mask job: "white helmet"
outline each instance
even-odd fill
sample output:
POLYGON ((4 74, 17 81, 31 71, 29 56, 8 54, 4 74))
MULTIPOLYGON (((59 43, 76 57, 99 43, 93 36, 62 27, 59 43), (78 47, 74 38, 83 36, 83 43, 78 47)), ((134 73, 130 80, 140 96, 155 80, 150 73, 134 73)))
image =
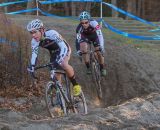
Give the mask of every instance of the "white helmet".
POLYGON ((42 21, 38 19, 33 19, 35 20, 30 21, 27 26, 27 30, 29 31, 38 30, 43 27, 43 22, 42 21))
POLYGON ((86 11, 84 11, 80 13, 79 18, 81 20, 90 20, 91 18, 90 14, 86 11))

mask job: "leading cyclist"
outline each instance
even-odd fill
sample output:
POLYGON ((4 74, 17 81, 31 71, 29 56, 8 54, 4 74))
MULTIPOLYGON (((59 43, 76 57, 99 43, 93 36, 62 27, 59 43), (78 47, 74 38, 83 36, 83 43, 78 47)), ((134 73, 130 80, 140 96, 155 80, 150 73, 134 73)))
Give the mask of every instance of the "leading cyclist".
POLYGON ((100 68, 102 76, 105 76, 106 74, 106 69, 104 67, 104 55, 103 57, 104 49, 104 41, 102 32, 100 26, 97 21, 93 20, 88 12, 84 11, 82 12, 81 12, 79 16, 80 24, 77 26, 76 31, 77 36, 76 39, 76 47, 77 53, 78 55, 82 55, 84 59, 87 69, 87 74, 89 74, 91 73, 89 59, 89 55, 87 53, 88 44, 94 43, 93 44, 96 52, 97 52, 100 68))
POLYGON ((69 45, 62 37, 57 31, 53 30, 46 30, 44 26, 42 21, 38 19, 33 19, 35 20, 30 21, 27 26, 27 30, 29 31, 32 36, 31 44, 32 50, 31 61, 30 65, 27 70, 30 72, 34 72, 34 69, 36 65, 36 61, 38 54, 39 47, 41 47, 49 50, 50 54, 50 62, 52 62, 61 66, 66 72, 70 80, 73 85, 73 92, 74 96, 76 96, 80 95, 81 91, 81 87, 77 82, 74 75, 74 71, 71 65, 68 64, 68 62, 70 58, 71 53, 71 49, 69 45))

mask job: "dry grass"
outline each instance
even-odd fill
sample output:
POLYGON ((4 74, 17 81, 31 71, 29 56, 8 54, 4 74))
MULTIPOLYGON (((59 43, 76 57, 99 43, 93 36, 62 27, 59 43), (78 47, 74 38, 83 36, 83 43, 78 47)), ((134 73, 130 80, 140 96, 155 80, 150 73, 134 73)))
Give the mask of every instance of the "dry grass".
MULTIPOLYGON (((30 43, 28 34, 27 33, 25 30, 18 26, 12 21, 5 16, 4 14, 0 14, 0 89, 4 89, 11 88, 14 86, 21 87, 29 86, 29 78, 26 69, 28 65, 28 61, 29 57, 30 47, 28 43, 30 43)), ((14 94, 14 92, 12 89, 11 92, 12 90, 14 94)))

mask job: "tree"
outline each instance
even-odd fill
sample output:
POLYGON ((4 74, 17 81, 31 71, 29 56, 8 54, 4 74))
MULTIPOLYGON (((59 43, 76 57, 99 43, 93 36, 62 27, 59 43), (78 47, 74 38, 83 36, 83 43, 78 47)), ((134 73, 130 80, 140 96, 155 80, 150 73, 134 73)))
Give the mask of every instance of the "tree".
POLYGON ((70 6, 68 2, 65 2, 64 4, 64 8, 65 12, 64 10, 66 16, 69 16, 70 14, 69 6, 70 6))
MULTIPOLYGON (((136 10, 136 0, 127 0, 127 12, 131 13, 135 15, 136 15, 137 11, 136 10)), ((128 19, 129 19, 129 17, 125 17, 128 19)))
POLYGON ((71 2, 71 16, 76 16, 76 3, 75 2, 71 2))
MULTIPOLYGON (((118 17, 118 11, 115 11, 113 8, 112 10, 112 17, 118 17)), ((111 0, 111 4, 114 4, 112 5, 117 6, 118 4, 117 5, 117 0, 111 0)))
MULTIPOLYGON (((35 8, 36 6, 36 0, 32 0, 34 1, 28 1, 27 5, 27 9, 35 8)), ((29 15, 34 13, 31 12, 27 12, 29 13, 25 13, 29 15)))

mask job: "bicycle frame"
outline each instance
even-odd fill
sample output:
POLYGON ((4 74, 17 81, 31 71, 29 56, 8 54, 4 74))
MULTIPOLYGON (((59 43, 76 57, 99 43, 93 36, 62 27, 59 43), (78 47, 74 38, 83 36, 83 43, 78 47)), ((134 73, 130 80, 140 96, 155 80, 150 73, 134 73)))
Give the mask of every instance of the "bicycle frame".
MULTIPOLYGON (((70 102, 71 98, 70 99, 64 94, 63 89, 58 79, 57 79, 55 74, 61 74, 66 75, 65 71, 62 69, 62 70, 54 68, 53 65, 53 63, 49 63, 47 64, 35 67, 35 71, 36 70, 43 68, 50 67, 52 68, 52 72, 50 76, 52 81, 55 83, 55 87, 56 85, 61 92, 67 104, 70 104, 71 100, 70 102)), ((68 86, 70 85, 67 84, 66 86, 68 87, 67 92, 68 95, 70 88, 68 86)), ((67 80, 66 78, 65 80, 67 80)))
MULTIPOLYGON (((75 97, 71 94, 70 87, 69 82, 68 84, 68 79, 64 70, 61 70, 54 68, 53 63, 48 63, 50 64, 47 64, 35 67, 35 70, 47 67, 51 67, 51 71, 52 69, 53 73, 51 73, 51 81, 48 82, 45 88, 45 99, 47 107, 47 109, 51 117, 54 117, 56 113, 53 112, 53 109, 57 107, 62 109, 63 110, 63 114, 66 115, 67 115, 71 112, 76 113, 80 113, 87 114, 87 106, 86 101, 84 96, 83 91, 82 91, 80 96, 76 97, 75 97), (61 79, 66 83, 63 85, 61 85, 60 81, 56 78, 56 74, 61 74, 66 78, 61 79), (64 87, 65 89, 66 87, 66 93, 65 91, 64 87), (57 104, 57 100, 58 98, 58 102, 57 104), (53 91, 54 90, 56 91, 53 91)), ((35 77, 34 73, 32 73, 32 77, 37 79, 37 77, 35 77)))
MULTIPOLYGON (((60 92, 63 97, 63 99, 64 99, 68 109, 72 109, 75 113, 75 110, 71 95, 70 90, 70 88, 67 77, 66 75, 65 77, 66 73, 62 68, 62 70, 54 68, 53 65, 53 63, 49 63, 47 64, 35 67, 35 70, 42 69, 42 68, 51 67, 52 69, 51 68, 51 72, 50 76, 52 81, 49 82, 53 84, 54 84, 56 90, 60 90, 60 92), (65 84, 66 86, 66 91, 67 91, 65 94, 64 89, 63 87, 65 86, 62 86, 59 80, 57 79, 56 74, 60 74, 64 75, 65 79, 66 82, 67 80, 67 84, 65 84)), ((37 78, 32 72, 32 77, 37 79, 37 78)))

